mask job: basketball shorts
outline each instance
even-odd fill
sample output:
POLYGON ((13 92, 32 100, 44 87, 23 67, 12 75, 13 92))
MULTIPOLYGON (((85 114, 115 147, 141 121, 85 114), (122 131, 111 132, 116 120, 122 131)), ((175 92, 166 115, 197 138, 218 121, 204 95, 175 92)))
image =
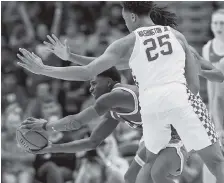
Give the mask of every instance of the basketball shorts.
MULTIPOLYGON (((181 174, 183 170, 184 164, 186 159, 186 155, 187 153, 185 147, 184 147, 182 142, 179 140, 172 140, 168 143, 170 144, 167 144, 165 148, 160 151, 160 152, 165 149, 168 148, 175 148, 177 154, 180 159, 180 167, 176 170, 173 171, 175 172, 171 172, 169 173, 173 176, 177 176, 181 175, 181 174)), ((139 142, 139 146, 140 146, 144 143, 144 139, 142 137, 141 140, 139 142)), ((173 160, 171 161, 175 161, 177 160, 173 160)))
MULTIPOLYGON (((215 127, 211 120, 206 106, 199 95, 194 95, 186 86, 186 91, 182 104, 186 99, 186 105, 182 105, 181 107, 172 108, 169 110, 153 113, 148 112, 141 113, 142 117, 143 127, 143 135, 145 143, 146 148, 154 154, 158 154, 160 150, 166 147, 169 142, 171 138, 171 131, 169 127, 171 123, 175 128, 188 152, 192 150, 200 150, 218 141, 218 137, 215 131, 215 127)), ((146 109, 143 110, 146 111, 146 109)))

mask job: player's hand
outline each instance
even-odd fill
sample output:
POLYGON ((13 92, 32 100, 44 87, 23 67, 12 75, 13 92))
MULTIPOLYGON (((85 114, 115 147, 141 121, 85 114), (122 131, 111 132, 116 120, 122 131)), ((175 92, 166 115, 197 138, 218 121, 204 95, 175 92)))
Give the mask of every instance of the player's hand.
POLYGON ((47 37, 49 41, 49 42, 44 41, 43 43, 46 45, 48 50, 53 53, 57 56, 63 60, 69 60, 70 52, 70 50, 67 44, 67 40, 64 41, 64 44, 62 43, 61 42, 53 33, 52 36, 47 35, 47 37))
POLYGON ((26 129, 32 131, 36 131, 40 132, 45 131, 43 127, 44 125, 47 121, 44 119, 38 119, 31 117, 27 118, 22 124, 21 127, 22 129, 26 129))
POLYGON ((42 74, 43 70, 44 70, 45 66, 42 61, 42 59, 33 53, 31 53, 25 49, 21 48, 19 50, 22 54, 23 55, 17 54, 17 57, 23 62, 18 62, 17 64, 22 67, 33 73, 38 74, 42 74))

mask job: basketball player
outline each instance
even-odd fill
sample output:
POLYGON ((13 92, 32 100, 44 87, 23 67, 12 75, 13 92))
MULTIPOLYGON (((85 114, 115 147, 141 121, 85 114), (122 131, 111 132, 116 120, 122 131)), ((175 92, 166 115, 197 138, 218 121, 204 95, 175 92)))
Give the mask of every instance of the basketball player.
MULTIPOLYGON (((100 74, 91 81, 91 86, 90 91, 96 100, 96 104, 78 114, 66 117, 58 121, 50 122, 47 123, 43 121, 41 122, 37 119, 32 118, 23 123, 23 127, 33 130, 41 131, 45 129, 49 131, 55 130, 60 131, 65 131, 80 127, 91 121, 95 120, 100 117, 92 112, 91 113, 93 107, 100 116, 104 116, 103 122, 96 127, 90 138, 83 140, 75 141, 70 143, 53 145, 37 152, 38 153, 56 153, 61 151, 69 153, 74 153, 78 151, 89 150, 95 148, 114 131, 119 122, 124 122, 131 127, 142 130, 142 126, 138 98, 138 89, 136 86, 120 84, 121 77, 115 68, 112 68, 100 74)), ((184 164, 184 159, 186 155, 186 152, 174 128, 167 127, 172 131, 172 139, 167 147, 159 153, 158 160, 162 156, 167 156, 166 160, 163 160, 163 164, 170 164, 169 169, 166 171, 175 176, 180 175, 184 164)), ((134 162, 138 165, 139 170, 144 163, 145 158, 143 152, 145 153, 144 143, 142 141, 138 151, 142 156, 136 155, 134 162)), ((126 179, 130 179, 130 170, 127 174, 126 179)), ((138 170, 137 172, 135 167, 135 176, 137 176, 138 170)))
MULTIPOLYGON (((91 108, 95 108, 98 114, 102 116, 104 115, 104 119, 102 123, 97 126, 89 139, 75 141, 71 143, 56 145, 44 149, 36 153, 58 152, 61 151, 68 153, 92 149, 97 147, 105 138, 111 134, 119 123, 120 122, 124 122, 133 128, 142 129, 142 126, 139 108, 138 95, 138 89, 136 86, 120 84, 120 76, 118 72, 115 68, 112 68, 100 74, 91 81, 91 86, 90 90, 92 94, 96 99, 95 105, 83 111, 79 114, 66 117, 58 121, 50 122, 47 123, 43 121, 42 123, 37 119, 28 119, 23 125, 24 128, 41 131, 45 129, 48 130, 53 130, 61 131, 72 130, 74 127, 77 128, 93 120, 96 120, 100 116, 93 113, 91 108)), ((168 127, 171 131, 172 139, 166 149, 162 150, 161 154, 165 155, 167 158, 164 164, 169 163, 171 168, 167 169, 170 173, 175 176, 180 174, 182 170, 184 162, 185 152, 181 142, 175 130, 169 126, 168 127)), ((137 154, 135 158, 138 164, 143 165, 145 158, 140 158, 137 154)), ((144 151, 144 145, 142 143, 139 151, 144 151)), ((143 153, 141 153, 141 157, 145 157, 143 153)), ((161 155, 157 156, 159 160, 161 155)))
MULTIPOLYGON (((205 113, 206 108, 198 103, 189 102, 186 85, 199 87, 199 78, 198 80, 199 69, 191 52, 188 44, 185 38, 182 34, 168 26, 155 25, 149 16, 152 12, 158 9, 152 1, 146 1, 136 2, 122 2, 123 9, 122 14, 126 24, 131 33, 123 38, 120 39, 111 44, 102 55, 86 66, 56 67, 45 66, 40 59, 33 54, 26 52, 24 56, 17 55, 23 62, 18 64, 34 73, 69 80, 78 80, 80 81, 89 80, 95 76, 113 66, 118 66, 124 69, 131 68, 135 79, 139 87, 139 97, 143 127, 143 134, 145 145, 147 149, 147 162, 153 162, 158 153, 167 145, 170 139, 169 132, 166 127, 168 124, 172 124, 176 129, 188 151, 193 149, 196 150, 209 169, 216 177, 218 183, 224 182, 224 161, 214 127, 209 118, 205 113), (192 110, 194 105, 197 105, 197 111, 192 110), (157 139, 155 143, 154 139, 157 139)), ((172 182, 165 177, 160 179, 154 180, 154 182, 172 182)), ((192 94, 197 94, 199 90, 194 90, 192 94)), ((23 54, 26 50, 22 50, 23 54)))
MULTIPOLYGON (((214 35, 214 38, 207 43, 203 48, 203 57, 207 60, 211 62, 214 66, 219 67, 220 60, 224 58, 224 9, 219 9, 213 13, 211 23, 211 29, 214 35)), ((220 135, 222 133, 223 127, 223 116, 224 107, 222 105, 222 100, 223 96, 218 95, 221 93, 215 91, 215 89, 219 89, 223 84, 211 83, 209 80, 207 83, 208 100, 209 102, 209 108, 210 110, 217 129, 220 135)))

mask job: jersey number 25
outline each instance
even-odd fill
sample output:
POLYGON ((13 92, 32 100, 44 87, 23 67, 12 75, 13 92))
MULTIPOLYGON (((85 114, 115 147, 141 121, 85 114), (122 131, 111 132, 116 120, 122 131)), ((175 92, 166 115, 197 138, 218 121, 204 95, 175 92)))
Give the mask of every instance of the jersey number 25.
POLYGON ((147 48, 146 51, 147 56, 148 60, 148 61, 152 61, 156 60, 159 56, 159 53, 154 54, 154 56, 152 56, 151 51, 156 50, 158 46, 162 47, 166 45, 167 47, 167 49, 166 50, 162 50, 159 52, 163 55, 168 55, 173 53, 173 50, 171 44, 168 40, 170 38, 168 34, 167 34, 157 37, 159 45, 157 45, 155 39, 153 38, 148 39, 143 42, 144 45, 146 45, 151 42, 151 44, 152 46, 147 48))

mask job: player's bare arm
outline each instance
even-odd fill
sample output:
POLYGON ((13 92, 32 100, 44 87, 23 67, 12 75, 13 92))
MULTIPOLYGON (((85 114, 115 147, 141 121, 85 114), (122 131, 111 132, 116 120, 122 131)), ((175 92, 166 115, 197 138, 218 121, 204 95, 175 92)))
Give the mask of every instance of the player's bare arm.
POLYGON ((67 43, 67 39, 66 39, 63 44, 53 33, 52 36, 48 35, 47 37, 49 41, 50 42, 44 41, 43 43, 47 46, 47 50, 51 52, 63 60, 68 61, 70 61, 76 64, 83 65, 87 65, 92 62, 92 61, 96 59, 96 57, 91 57, 83 56, 76 54, 70 52, 70 49, 67 43))
POLYGON ((118 66, 128 70, 129 66, 129 61, 134 45, 135 41, 135 37, 134 32, 125 37, 118 40, 111 44, 101 56, 97 58, 89 64, 85 66, 81 66, 59 67, 55 67, 44 65, 41 59, 35 55, 24 49, 19 49, 23 56, 17 54, 18 58, 23 62, 18 62, 18 65, 36 74, 39 74, 59 79, 70 80, 80 81, 84 81, 89 80, 98 74, 114 66, 118 66))
POLYGON ((201 76, 211 81, 218 82, 223 82, 224 78, 224 77, 223 73, 211 64, 211 62, 207 61, 201 56, 199 54, 194 48, 190 46, 190 48, 193 54, 199 62, 201 66, 201 71, 199 73, 201 76))
POLYGON ((197 94, 199 91, 200 85, 198 75, 199 77, 200 69, 200 65, 199 65, 190 48, 190 46, 187 42, 186 37, 185 39, 184 35, 177 31, 173 29, 172 30, 173 32, 182 46, 184 50, 186 55, 185 66, 185 76, 187 81, 188 87, 194 94, 197 94))
POLYGON ((134 103, 133 98, 131 94, 125 91, 121 90, 116 90, 109 93, 105 94, 98 98, 93 106, 91 106, 77 114, 73 115, 70 115, 58 120, 58 121, 47 122, 46 120, 41 120, 43 121, 37 120, 28 119, 22 124, 24 128, 29 129, 35 131, 40 131, 44 130, 49 131, 69 131, 78 129, 83 126, 98 119, 102 116, 104 115, 112 109, 118 107, 132 110, 134 107, 134 103))
POLYGON ((94 149, 101 144, 101 142, 105 139, 112 133, 119 123, 120 122, 108 116, 111 114, 109 114, 104 116, 103 122, 100 123, 93 131, 90 137, 85 139, 78 140, 67 143, 61 144, 53 144, 47 147, 40 151, 36 152, 37 154, 50 153, 57 153, 61 152, 66 153, 73 153, 81 151, 86 151, 94 149))

